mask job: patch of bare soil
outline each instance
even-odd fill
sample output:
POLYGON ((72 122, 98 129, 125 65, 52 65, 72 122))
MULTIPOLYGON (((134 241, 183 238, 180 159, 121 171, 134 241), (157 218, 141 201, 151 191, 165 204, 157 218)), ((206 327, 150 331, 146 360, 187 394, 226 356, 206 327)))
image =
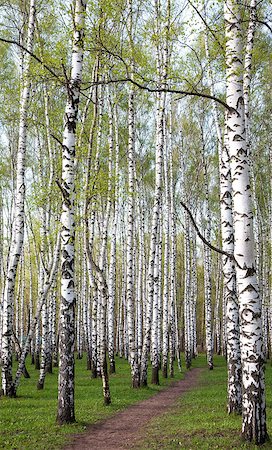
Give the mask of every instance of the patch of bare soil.
POLYGON ((111 450, 132 449, 134 445, 141 438, 145 425, 154 418, 161 415, 171 408, 175 407, 177 399, 197 385, 199 375, 202 369, 194 368, 187 372, 184 379, 173 383, 168 387, 148 399, 131 406, 109 418, 105 420, 89 426, 86 433, 75 435, 72 441, 64 450, 111 450))

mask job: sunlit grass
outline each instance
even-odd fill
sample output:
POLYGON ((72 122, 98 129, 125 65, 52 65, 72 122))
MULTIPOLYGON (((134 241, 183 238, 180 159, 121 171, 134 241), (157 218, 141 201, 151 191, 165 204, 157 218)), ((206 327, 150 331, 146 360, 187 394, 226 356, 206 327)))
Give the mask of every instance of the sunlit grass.
MULTIPOLYGON (((199 449, 203 450, 220 449, 254 449, 259 447, 242 442, 240 433, 241 427, 241 416, 227 415, 226 404, 226 365, 223 357, 215 357, 215 367, 213 371, 206 370, 205 356, 200 356, 194 361, 193 366, 198 367, 205 367, 200 378, 199 386, 186 394, 178 400, 176 407, 172 410, 164 415, 156 419, 148 426, 148 430, 146 436, 138 446, 140 450, 162 449, 166 450, 183 449, 199 449)), ((272 370, 269 362, 266 369, 267 401, 268 433, 272 428, 272 397, 271 392, 272 370)), ((271 441, 260 448, 272 449, 271 441)))
MULTIPOLYGON (((29 363, 27 367, 31 375, 31 379, 22 379, 16 399, 0 398, 0 448, 25 450, 40 449, 59 449, 68 441, 71 434, 83 432, 88 425, 109 416, 133 403, 146 399, 171 382, 161 378, 161 386, 152 386, 142 389, 132 389, 130 385, 130 369, 127 361, 116 357, 116 374, 110 377, 112 404, 106 408, 103 404, 101 379, 91 379, 91 374, 86 369, 86 358, 76 361, 76 424, 61 427, 55 424, 57 403, 57 368, 52 375, 48 374, 46 378, 44 390, 38 392, 36 385, 39 373, 29 363)), ((206 370, 206 358, 202 354, 194 361, 193 366, 203 368, 198 386, 178 399, 175 407, 149 424, 145 436, 138 446, 140 450, 162 449, 166 450, 183 449, 201 449, 205 450, 216 449, 253 449, 258 447, 242 442, 240 437, 241 417, 237 416, 229 416, 226 411, 226 365, 223 357, 215 357, 215 367, 213 371, 206 370)), ((272 380, 272 369, 269 362, 266 369, 268 431, 272 430, 272 395, 270 387, 272 380)), ((184 377, 175 369, 176 379, 184 377)), ((270 442, 261 447, 267 449, 272 448, 270 442)))
MULTIPOLYGON (((0 398, 0 448, 7 449, 32 450, 32 449, 49 450, 61 448, 69 438, 70 434, 83 432, 89 424, 93 423, 102 418, 107 417, 131 404, 150 397, 172 381, 161 379, 161 386, 149 385, 146 389, 131 389, 130 372, 128 362, 116 357, 116 374, 110 376, 110 381, 112 404, 106 407, 103 403, 101 379, 91 379, 91 372, 86 370, 86 358, 81 360, 76 360, 75 410, 77 423, 60 427, 56 425, 57 399, 57 382, 58 372, 56 368, 53 373, 46 376, 45 385, 43 390, 38 391, 36 387, 39 374, 29 363, 27 365, 31 378, 27 379, 22 378, 18 393, 18 397, 14 399, 0 398)), ((184 376, 176 370, 175 379, 180 379, 184 376)))

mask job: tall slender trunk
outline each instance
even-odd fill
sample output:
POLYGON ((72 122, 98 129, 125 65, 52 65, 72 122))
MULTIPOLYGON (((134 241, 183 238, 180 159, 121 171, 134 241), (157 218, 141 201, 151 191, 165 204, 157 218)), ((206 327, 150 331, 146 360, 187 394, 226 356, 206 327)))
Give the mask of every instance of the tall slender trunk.
MULTIPOLYGON (((168 158, 166 156, 164 159, 164 182, 165 188, 164 193, 165 213, 163 222, 165 235, 164 240, 164 256, 163 279, 163 313, 162 336, 162 376, 167 378, 168 372, 168 363, 169 341, 169 267, 170 245, 170 200, 169 185, 172 180, 169 180, 169 171, 167 162, 169 157, 169 165, 172 166, 172 149, 169 150, 168 158)), ((169 138, 169 147, 172 144, 169 138)))
MULTIPOLYGON (((223 256, 222 260, 223 280, 223 306, 222 310, 223 316, 222 332, 223 350, 226 341, 226 352, 228 368, 228 386, 227 390, 228 396, 228 413, 234 412, 241 413, 241 362, 238 303, 236 281, 236 271, 234 261, 229 257, 223 256)), ((213 102, 213 109, 217 138, 219 157, 220 191, 220 211, 221 225, 222 249, 229 254, 233 254, 234 250, 234 234, 233 223, 232 200, 232 192, 230 166, 230 159, 226 123, 225 128, 224 143, 223 141, 219 118, 219 112, 216 102, 213 102)), ((214 77, 211 65, 208 37, 208 31, 205 36, 205 41, 206 53, 209 65, 209 74, 211 89, 211 94, 215 96, 214 87, 214 77)))
POLYGON ((83 55, 83 44, 84 28, 86 4, 86 0, 76 0, 75 6, 71 77, 67 89, 67 100, 65 112, 65 123, 63 135, 62 154, 62 178, 61 189, 63 197, 61 220, 62 227, 61 234, 61 296, 59 330, 59 354, 58 404, 57 419, 57 423, 61 424, 70 423, 75 421, 74 403, 74 351, 75 329, 75 301, 74 278, 74 242, 75 238, 74 207, 75 188, 74 184, 75 176, 74 164, 75 156, 75 144, 80 86, 82 77, 83 55))
MULTIPOLYGON (((21 96, 20 109, 19 138, 17 160, 16 185, 16 190, 14 210, 14 220, 12 232, 12 240, 9 253, 7 273, 5 279, 5 285, 3 302, 2 347, 2 391, 5 396, 14 396, 14 388, 12 380, 12 326, 14 302, 14 293, 16 274, 19 261, 22 249, 24 237, 25 211, 25 162, 26 148, 27 126, 27 112, 30 94, 30 56, 28 52, 25 57, 25 65, 22 79, 23 83, 21 96)), ((30 9, 28 25, 27 49, 31 54, 33 47, 35 20, 35 0, 30 0, 30 9)))
POLYGON ((185 271, 184 294, 184 336, 185 356, 186 368, 188 369, 191 367, 192 359, 191 334, 192 332, 191 325, 191 292, 192 286, 191 257, 190 226, 189 217, 187 212, 185 212, 184 242, 184 263, 185 271))
POLYGON ((161 203, 162 179, 163 146, 164 144, 163 128, 163 123, 165 104, 165 96, 159 93, 158 97, 157 132, 156 159, 156 170, 155 189, 152 219, 150 243, 149 263, 148 272, 148 295, 147 299, 145 329, 141 366, 141 386, 147 385, 147 373, 148 355, 150 348, 152 318, 152 314, 154 291, 154 272, 156 256, 156 250, 158 243, 159 222, 159 218, 161 203))
MULTIPOLYGON (((108 237, 108 231, 112 202, 112 196, 113 164, 113 119, 111 113, 109 116, 109 139, 108 168, 108 182, 106 206, 102 226, 102 235, 100 251, 99 269, 96 267, 98 282, 98 308, 99 330, 98 341, 99 339, 99 351, 102 381, 103 387, 104 404, 108 406, 111 402, 109 382, 106 353, 107 345, 107 317, 108 295, 108 288, 105 275, 106 273, 107 249, 108 237)), ((111 100, 109 95, 109 97, 109 103, 111 100)), ((102 111, 101 107, 100 114, 102 111)))
POLYGON ((110 254, 109 271, 109 293, 108 316, 108 350, 110 366, 110 373, 115 373, 114 343, 114 317, 116 298, 116 255, 117 233, 118 218, 119 208, 119 140, 118 131, 117 112, 117 108, 115 105, 114 110, 110 102, 110 113, 112 116, 112 121, 114 121, 115 131, 115 183, 114 206, 114 213, 113 228, 112 233, 110 254))
MULTIPOLYGON (((213 345, 212 322, 212 288, 211 265, 211 250, 208 246, 204 245, 204 283, 205 305, 205 321, 206 343, 206 348, 208 368, 211 370, 213 369, 213 345)), ((204 179, 205 186, 206 214, 206 222, 205 237, 209 243, 211 239, 211 217, 209 201, 208 175, 207 170, 207 165, 205 160, 204 149, 203 150, 204 179)))
MULTIPOLYGON (((59 233, 57 240, 55 248, 49 270, 49 274, 47 276, 37 304, 35 315, 32 320, 29 329, 23 349, 21 355, 18 367, 16 374, 14 383, 15 389, 18 387, 21 375, 22 375, 25 363, 26 358, 29 351, 31 342, 34 336, 35 330, 37 326, 38 329, 39 320, 41 313, 42 307, 48 296, 49 290, 54 283, 56 279, 57 270, 59 261, 60 249, 60 235, 59 233)), ((39 330, 38 333, 39 336, 39 330)))
POLYGON ((159 345, 159 336, 158 329, 161 325, 160 308, 161 298, 161 272, 162 238, 162 227, 161 223, 162 211, 160 206, 158 229, 158 233, 154 268, 154 289, 152 315, 151 340, 151 351, 152 373, 152 378, 151 380, 152 384, 159 384, 159 366, 160 362, 159 345))
POLYGON ((128 157, 128 213, 127 236, 127 259, 126 264, 127 276, 126 285, 127 291, 126 295, 127 307, 127 321, 131 370, 132 382, 132 386, 135 388, 139 387, 139 372, 138 357, 135 342, 135 322, 134 320, 136 308, 135 295, 135 286, 134 282, 135 278, 133 273, 134 267, 134 216, 135 202, 134 198, 135 194, 135 167, 134 169, 135 161, 135 113, 134 109, 135 97, 134 89, 132 88, 129 94, 128 128, 129 130, 128 157))
POLYGON ((222 264, 221 255, 218 255, 218 257, 216 265, 216 289, 215 296, 214 319, 214 349, 219 356, 221 353, 221 324, 220 311, 222 296, 222 264))

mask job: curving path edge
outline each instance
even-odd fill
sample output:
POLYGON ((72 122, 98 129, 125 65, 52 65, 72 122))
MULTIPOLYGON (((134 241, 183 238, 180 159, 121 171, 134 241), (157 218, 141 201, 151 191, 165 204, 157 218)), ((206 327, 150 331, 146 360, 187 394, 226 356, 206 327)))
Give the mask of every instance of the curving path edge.
POLYGON ((64 447, 64 450, 112 450, 131 449, 141 436, 144 428, 153 418, 163 414, 172 407, 176 405, 177 399, 197 385, 199 376, 203 369, 198 368, 194 368, 186 372, 184 379, 174 382, 170 386, 159 392, 150 398, 135 404, 118 413, 111 417, 92 425, 90 425, 85 433, 74 435, 70 444, 64 447))

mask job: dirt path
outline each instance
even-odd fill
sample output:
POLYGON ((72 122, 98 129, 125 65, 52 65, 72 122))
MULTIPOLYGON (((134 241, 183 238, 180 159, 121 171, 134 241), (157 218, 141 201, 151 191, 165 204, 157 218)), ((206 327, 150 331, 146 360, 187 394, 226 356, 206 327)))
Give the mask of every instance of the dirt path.
POLYGON ((185 378, 172 384, 172 385, 148 399, 131 406, 109 418, 89 426, 86 433, 75 435, 71 444, 65 447, 64 450, 112 450, 131 449, 141 436, 144 428, 150 420, 164 413, 176 404, 176 400, 186 392, 190 390, 197 385, 199 375, 202 369, 195 368, 186 373, 185 378))

